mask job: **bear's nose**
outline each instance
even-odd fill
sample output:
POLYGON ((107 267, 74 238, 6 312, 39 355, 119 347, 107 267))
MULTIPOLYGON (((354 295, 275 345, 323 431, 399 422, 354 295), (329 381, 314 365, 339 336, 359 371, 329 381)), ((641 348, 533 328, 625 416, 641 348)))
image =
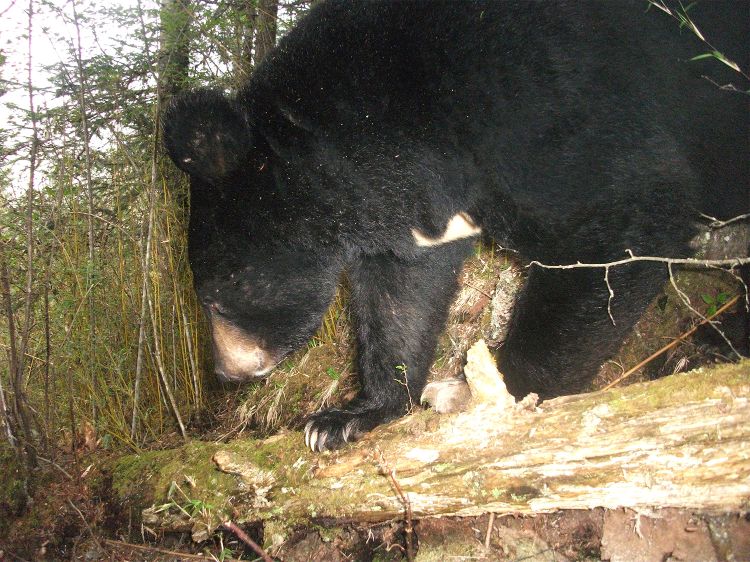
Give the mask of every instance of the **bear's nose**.
POLYGON ((221 369, 215 369, 214 373, 215 375, 221 382, 226 383, 233 382, 231 378, 227 376, 225 372, 221 369))
POLYGON ((212 314, 216 313, 220 315, 225 315, 226 311, 223 305, 217 301, 209 297, 205 297, 207 298, 202 299, 202 304, 206 311, 212 314))
POLYGON ((212 336, 214 363, 214 370, 218 378, 223 381, 239 383, 263 376, 269 372, 275 363, 271 355, 259 343, 256 338, 229 320, 217 314, 212 314, 210 318, 210 325, 212 336))
POLYGON ((227 372, 222 368, 215 368, 214 373, 219 380, 223 383, 231 383, 235 384, 245 382, 247 379, 247 377, 235 375, 227 372))

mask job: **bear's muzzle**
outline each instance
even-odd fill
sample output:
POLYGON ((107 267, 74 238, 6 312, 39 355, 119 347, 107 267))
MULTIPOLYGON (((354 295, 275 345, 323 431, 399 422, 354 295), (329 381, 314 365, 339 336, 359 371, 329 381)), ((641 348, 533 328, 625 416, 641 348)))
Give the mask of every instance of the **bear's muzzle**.
POLYGON ((227 320, 212 313, 210 320, 210 325, 212 337, 215 375, 222 381, 238 383, 265 376, 271 371, 276 363, 268 352, 251 336, 227 320))

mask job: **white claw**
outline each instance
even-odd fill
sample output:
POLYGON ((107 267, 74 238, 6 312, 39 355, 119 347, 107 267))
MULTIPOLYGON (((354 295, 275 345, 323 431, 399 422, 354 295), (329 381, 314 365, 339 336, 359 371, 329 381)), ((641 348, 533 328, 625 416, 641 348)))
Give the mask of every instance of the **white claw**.
POLYGON ((342 432, 342 437, 344 441, 345 442, 349 442, 349 437, 354 425, 357 419, 353 419, 346 423, 342 432))
POLYGON ((317 428, 313 428, 310 432, 310 437, 309 446, 314 453, 316 450, 317 443, 318 437, 318 432, 317 428))
POLYGON ((307 422, 307 423, 304 430, 305 436, 305 441, 306 447, 311 448, 310 441, 310 432, 315 421, 311 420, 307 422))
POLYGON ((318 439, 318 451, 320 452, 324 451, 327 447, 326 446, 326 442, 328 437, 328 433, 327 431, 323 431, 320 435, 318 439))

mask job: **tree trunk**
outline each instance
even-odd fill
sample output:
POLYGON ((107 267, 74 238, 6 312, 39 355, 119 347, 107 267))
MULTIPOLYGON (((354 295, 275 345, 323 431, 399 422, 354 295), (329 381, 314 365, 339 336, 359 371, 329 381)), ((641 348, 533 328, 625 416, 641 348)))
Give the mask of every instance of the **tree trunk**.
POLYGON ((85 180, 87 211, 87 238, 88 258, 86 270, 86 294, 88 309, 88 328, 90 355, 90 378, 93 387, 92 414, 92 420, 95 425, 98 417, 98 397, 100 393, 100 381, 95 358, 97 349, 96 310, 96 275, 97 265, 95 247, 94 224, 94 198, 92 178, 92 170, 93 166, 90 143, 90 131, 88 117, 88 87, 84 65, 80 26, 76 4, 76 0, 71 3, 76 34, 76 48, 75 52, 79 93, 78 100, 81 122, 81 128, 85 159, 85 180))
POLYGON ((137 490, 141 507, 162 503, 173 482, 186 492, 170 497, 178 504, 200 500, 216 509, 190 518, 176 509, 147 509, 142 513, 147 526, 178 530, 192 529, 194 538, 200 538, 229 516, 236 521, 273 520, 280 524, 314 520, 351 520, 371 522, 405 517, 404 493, 414 517, 495 513, 537 513, 569 508, 680 507, 714 511, 742 510, 750 493, 750 361, 672 376, 657 381, 547 401, 538 407, 512 407, 503 413, 485 404, 463 413, 440 416, 430 411, 421 411, 377 430, 345 450, 317 455, 306 450, 300 433, 288 433, 262 441, 239 440, 226 444, 193 443, 181 449, 122 459, 115 471, 115 488, 125 495, 137 490))
POLYGON ((236 89, 241 88, 248 80, 252 71, 253 65, 253 58, 254 38, 257 20, 258 16, 257 11, 257 2, 254 0, 244 0, 240 5, 234 8, 237 12, 234 19, 238 22, 236 32, 241 39, 240 49, 238 54, 234 61, 233 70, 233 82, 236 89))
POLYGON ((278 0, 259 0, 257 22, 255 48, 255 65, 257 66, 275 45, 277 28, 278 0))
POLYGON ((162 107, 166 107, 165 103, 185 88, 188 81, 190 52, 189 46, 190 28, 192 21, 192 11, 190 0, 162 0, 160 11, 161 26, 160 41, 160 49, 158 61, 159 96, 162 102, 162 107))
POLYGON ((28 32, 27 87, 32 133, 30 141, 29 172, 26 202, 26 276, 24 292, 24 304, 23 323, 20 330, 20 343, 12 336, 15 330, 6 258, 3 253, 4 290, 7 296, 6 308, 10 334, 11 356, 11 372, 10 383, 14 396, 14 411, 21 429, 17 437, 21 437, 28 467, 33 468, 37 466, 37 457, 32 430, 31 413, 26 391, 27 361, 31 339, 33 319, 33 305, 36 295, 34 288, 34 259, 36 254, 34 227, 35 187, 38 152, 40 144, 32 78, 32 52, 33 22, 35 7, 33 0, 29 0, 28 9, 28 32))

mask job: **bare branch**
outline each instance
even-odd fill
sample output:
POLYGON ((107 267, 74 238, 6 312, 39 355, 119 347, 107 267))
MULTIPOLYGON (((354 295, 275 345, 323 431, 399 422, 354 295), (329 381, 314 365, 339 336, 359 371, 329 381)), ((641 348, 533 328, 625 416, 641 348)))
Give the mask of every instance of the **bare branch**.
POLYGON ((701 217, 705 218, 712 221, 708 226, 715 229, 722 228, 730 224, 744 220, 750 219, 750 213, 739 215, 723 221, 711 216, 701 213, 701 217))
POLYGON ((560 265, 547 265, 535 260, 530 262, 526 267, 536 266, 546 269, 598 269, 602 267, 605 271, 604 280, 609 294, 607 305, 608 314, 613 324, 616 324, 611 311, 611 302, 614 296, 609 280, 609 272, 610 268, 630 263, 641 262, 653 262, 666 264, 668 269, 670 282, 679 297, 689 309, 705 323, 710 325, 728 345, 734 354, 739 358, 745 357, 738 352, 729 339, 718 327, 715 323, 710 321, 693 307, 688 297, 677 285, 674 279, 672 268, 675 265, 723 269, 741 282, 745 290, 745 296, 746 306, 750 307, 750 297, 747 286, 740 277, 731 272, 734 267, 750 264, 750 258, 735 258, 720 260, 705 260, 690 258, 668 258, 653 256, 636 256, 631 250, 627 248, 628 258, 605 263, 584 263, 578 262, 574 264, 560 265))
POLYGON ((92 529, 81 510, 69 499, 68 500, 69 504, 79 515, 89 533, 90 537, 100 550, 102 550, 102 546, 93 530, 92 529))
POLYGON ((609 281, 609 267, 605 267, 605 273, 604 280, 608 290, 609 294, 607 304, 607 309, 609 317, 613 325, 617 325, 612 314, 611 307, 611 302, 615 295, 609 281))
POLYGON ((413 528, 411 502, 396 478, 396 470, 392 469, 386 460, 384 455, 380 449, 376 447, 376 453, 378 462, 383 473, 388 476, 391 484, 405 510, 405 519, 406 553, 408 562, 414 561, 413 546, 413 528))
MULTIPOLYGON (((216 558, 212 556, 196 555, 178 551, 163 549, 148 545, 143 545, 130 543, 109 539, 103 539, 104 543, 117 549, 125 548, 143 552, 162 554, 167 555, 179 560, 191 560, 210 561, 215 562, 216 558)), ((224 558, 225 561, 237 560, 233 558, 224 558)))
POLYGON ((231 521, 227 521, 222 524, 222 527, 236 535, 242 542, 248 546, 265 562, 273 562, 272 558, 254 541, 239 527, 231 521))
POLYGON ((737 257, 728 259, 714 260, 707 260, 692 258, 670 258, 654 256, 637 256, 630 249, 626 250, 630 257, 610 262, 602 263, 588 263, 576 262, 575 264, 557 265, 550 265, 544 264, 536 260, 530 262, 526 267, 536 266, 547 269, 578 269, 587 268, 591 269, 604 268, 610 268, 630 263, 641 262, 650 262, 663 263, 669 265, 680 265, 696 267, 715 268, 731 268, 750 264, 750 257, 737 257))

